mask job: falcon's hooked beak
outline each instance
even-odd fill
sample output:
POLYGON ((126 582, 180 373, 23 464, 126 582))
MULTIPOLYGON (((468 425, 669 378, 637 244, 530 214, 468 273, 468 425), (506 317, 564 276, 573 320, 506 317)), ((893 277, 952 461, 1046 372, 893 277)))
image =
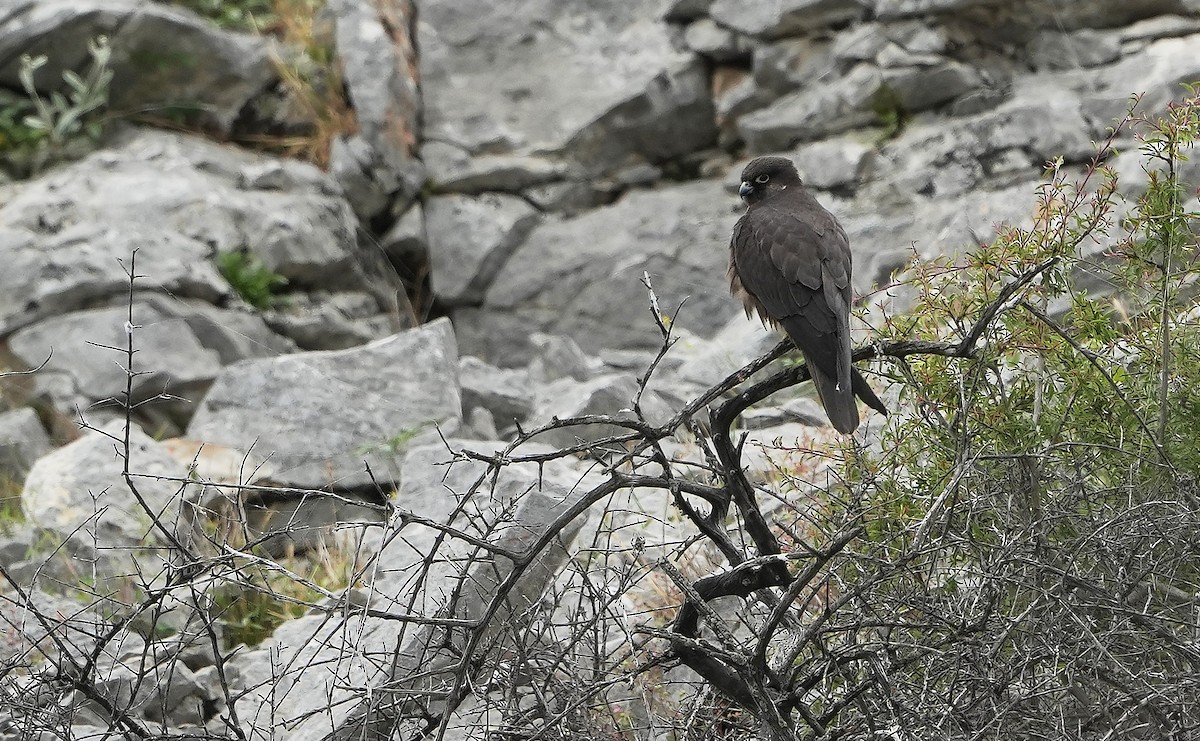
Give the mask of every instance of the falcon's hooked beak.
POLYGON ((743 180, 740 184, 738 192, 740 197, 744 200, 754 191, 754 186, 749 182, 743 180))

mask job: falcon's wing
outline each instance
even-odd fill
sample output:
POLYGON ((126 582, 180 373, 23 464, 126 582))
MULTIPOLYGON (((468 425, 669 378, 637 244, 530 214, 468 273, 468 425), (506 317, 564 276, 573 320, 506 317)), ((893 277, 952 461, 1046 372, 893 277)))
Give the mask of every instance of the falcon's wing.
POLYGON ((731 245, 732 259, 731 270, 760 311, 784 327, 799 347, 831 377, 848 381, 848 367, 851 252, 844 231, 832 216, 818 206, 804 213, 804 218, 774 204, 764 203, 749 209, 736 225, 731 245))

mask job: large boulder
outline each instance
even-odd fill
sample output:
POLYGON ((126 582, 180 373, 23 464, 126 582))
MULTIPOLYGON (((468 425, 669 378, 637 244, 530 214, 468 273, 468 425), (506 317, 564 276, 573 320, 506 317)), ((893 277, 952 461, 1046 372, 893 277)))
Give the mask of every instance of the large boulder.
POLYGON ((276 358, 245 361, 224 367, 187 428, 187 437, 250 451, 269 458, 276 471, 274 481, 293 487, 354 489, 393 484, 398 478, 394 456, 421 433, 435 434, 434 426, 453 431, 461 421, 461 397, 457 379, 457 350, 449 321, 441 320, 350 350, 299 353, 276 358))
POLYGON ((130 308, 121 306, 68 313, 24 327, 9 338, 9 349, 15 358, 30 368, 49 358, 33 379, 35 394, 58 410, 73 417, 94 411, 110 416, 125 413, 114 401, 123 398, 127 379, 126 345, 132 338, 134 354, 132 389, 136 419, 155 427, 182 428, 222 365, 246 358, 272 356, 295 349, 291 343, 271 332, 256 315, 151 294, 135 300, 132 306, 133 326, 128 327, 130 308))
MULTIPOLYGON (((681 156, 715 141, 716 132, 706 73, 698 57, 674 49, 667 25, 627 3, 544 0, 513 5, 481 0, 423 5, 418 27, 427 138, 456 145, 473 154, 561 154, 592 172, 615 171, 628 157, 656 161, 681 156)), ((430 174, 436 182, 442 175, 435 171, 430 174)))
POLYGON ((180 512, 180 502, 191 487, 185 483, 188 469, 174 460, 166 449, 135 426, 116 419, 101 428, 87 432, 81 438, 38 459, 28 475, 21 496, 25 517, 38 528, 74 543, 74 549, 85 549, 107 557, 114 567, 126 567, 131 556, 146 559, 151 573, 156 573, 163 559, 145 545, 165 542, 164 529, 174 534, 180 512), (132 477, 127 481, 122 472, 127 468, 132 477))
POLYGON ((513 195, 488 193, 476 196, 450 195, 433 197, 425 203, 424 214, 432 272, 431 281, 436 297, 448 307, 478 304, 497 273, 537 223, 539 215, 525 200, 513 195))
POLYGON ((130 284, 127 271, 132 253, 137 250, 138 288, 166 291, 173 296, 218 301, 233 298, 235 289, 219 275, 212 261, 218 252, 250 252, 269 270, 286 277, 294 289, 374 288, 365 268, 374 254, 359 250, 356 218, 335 182, 315 167, 295 161, 280 161, 192 136, 143 129, 78 162, 18 186, 0 208, 0 255, 11 268, 0 275, 0 336, 42 317, 123 300, 130 284))
POLYGON ((643 272, 650 273, 663 313, 672 314, 687 299, 677 318, 691 331, 711 334, 738 309, 729 295, 726 274, 729 238, 739 203, 720 181, 697 181, 654 190, 632 191, 611 206, 595 209, 574 218, 549 217, 536 227, 500 270, 486 294, 482 309, 454 313, 464 351, 501 365, 525 365, 529 360, 533 331, 569 335, 589 352, 608 347, 655 347, 662 339, 649 310, 648 294, 641 282, 643 272))

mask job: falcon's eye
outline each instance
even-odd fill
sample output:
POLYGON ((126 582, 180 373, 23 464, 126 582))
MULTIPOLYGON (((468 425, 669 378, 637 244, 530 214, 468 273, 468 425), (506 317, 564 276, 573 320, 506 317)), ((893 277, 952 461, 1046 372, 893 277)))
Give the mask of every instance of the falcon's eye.
POLYGON ((755 182, 762 184, 769 182, 770 176, 766 174, 762 174, 755 178, 755 182))

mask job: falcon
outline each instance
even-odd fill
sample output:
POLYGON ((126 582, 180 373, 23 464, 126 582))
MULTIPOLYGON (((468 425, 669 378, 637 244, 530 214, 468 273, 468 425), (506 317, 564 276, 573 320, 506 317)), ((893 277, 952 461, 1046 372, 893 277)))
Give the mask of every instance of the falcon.
POLYGON ((888 412, 859 371, 852 366, 849 321, 851 302, 851 254, 846 233, 833 215, 823 208, 805 187, 793 163, 785 157, 770 156, 753 159, 742 172, 739 194, 749 207, 737 222, 731 238, 729 276, 732 294, 743 302, 748 317, 756 313, 763 322, 783 329, 803 355, 822 404, 834 428, 845 435, 853 432, 861 422, 855 396, 885 416, 888 412))

